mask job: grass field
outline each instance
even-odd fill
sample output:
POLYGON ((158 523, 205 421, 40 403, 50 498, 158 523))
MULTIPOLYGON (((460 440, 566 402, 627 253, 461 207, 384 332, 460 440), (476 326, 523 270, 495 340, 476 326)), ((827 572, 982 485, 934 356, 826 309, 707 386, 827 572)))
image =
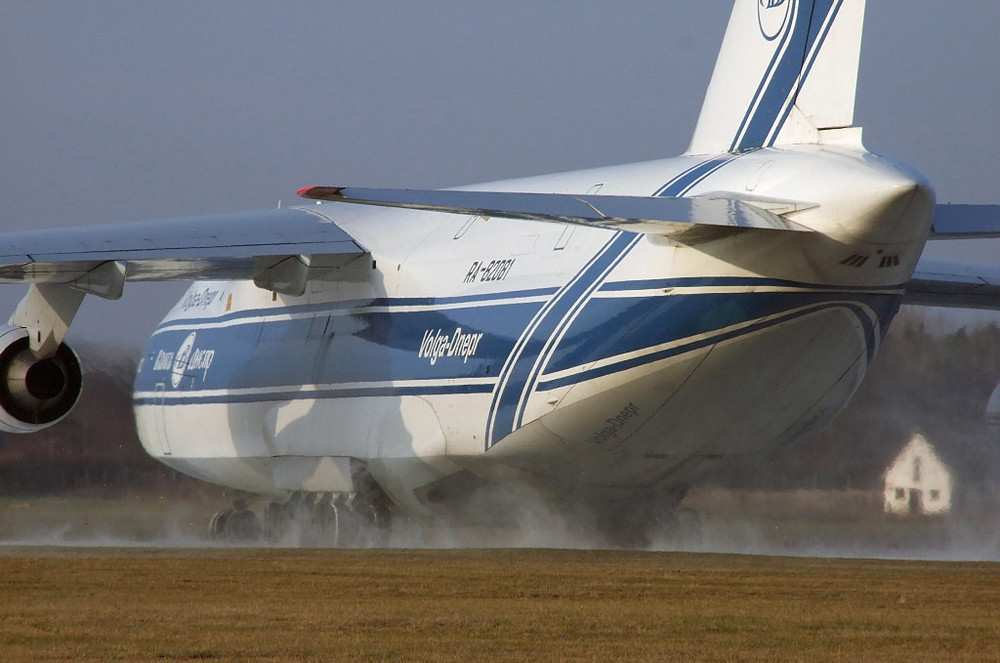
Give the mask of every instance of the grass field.
POLYGON ((1000 568, 999 564, 782 558, 703 554, 514 550, 463 551, 189 550, 25 548, 0 547, 0 661, 19 661, 563 661, 1000 661, 1000 568))
POLYGON ((205 525, 212 512, 226 503, 162 500, 145 495, 112 499, 46 498, 0 500, 0 661, 463 661, 981 661, 1000 660, 1000 539, 991 518, 905 521, 882 517, 868 495, 810 493, 794 495, 703 493, 694 500, 705 519, 705 540, 696 553, 513 549, 439 550, 442 546, 586 545, 586 539, 563 538, 558 523, 537 522, 555 529, 530 536, 503 530, 469 529, 410 533, 389 542, 395 549, 362 551, 210 548, 205 525), (982 563, 847 559, 843 556, 992 560, 982 563), (758 555, 709 554, 705 551, 754 553, 758 555))

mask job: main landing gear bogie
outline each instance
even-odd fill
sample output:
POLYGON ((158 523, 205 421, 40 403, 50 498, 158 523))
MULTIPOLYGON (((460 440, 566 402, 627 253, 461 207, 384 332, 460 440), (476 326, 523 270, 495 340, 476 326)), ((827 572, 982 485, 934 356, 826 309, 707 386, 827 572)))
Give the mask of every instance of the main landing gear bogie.
POLYGON ((364 499, 356 493, 295 493, 285 502, 269 502, 263 509, 263 521, 247 506, 245 498, 237 500, 233 506, 216 513, 210 521, 209 532, 212 539, 233 543, 262 543, 314 547, 368 547, 383 544, 387 536, 391 518, 391 510, 384 500, 364 499))

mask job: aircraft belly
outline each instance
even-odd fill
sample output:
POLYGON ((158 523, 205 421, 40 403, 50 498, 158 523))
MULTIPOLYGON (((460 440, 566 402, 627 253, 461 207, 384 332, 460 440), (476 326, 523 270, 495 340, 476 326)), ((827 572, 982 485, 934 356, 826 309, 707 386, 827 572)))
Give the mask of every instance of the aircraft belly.
POLYGON ((248 434, 245 426, 232 427, 231 423, 262 418, 266 405, 256 403, 235 410, 228 404, 204 404, 166 405, 160 402, 138 403, 134 406, 138 435, 145 449, 152 457, 177 470, 206 481, 254 492, 275 493, 274 482, 269 468, 260 463, 259 459, 266 456, 263 440, 258 434, 248 434))
POLYGON ((167 406, 152 404, 136 405, 136 421, 145 448, 154 458, 178 470, 207 481, 257 493, 278 495, 296 491, 327 492, 350 492, 352 488, 351 460, 365 461, 370 472, 397 502, 412 501, 412 490, 461 469, 446 458, 445 440, 436 416, 429 404, 417 397, 384 397, 305 400, 259 403, 189 404, 167 406), (169 440, 169 452, 161 446, 162 434, 169 440), (255 428, 245 424, 252 421, 263 423, 255 428))

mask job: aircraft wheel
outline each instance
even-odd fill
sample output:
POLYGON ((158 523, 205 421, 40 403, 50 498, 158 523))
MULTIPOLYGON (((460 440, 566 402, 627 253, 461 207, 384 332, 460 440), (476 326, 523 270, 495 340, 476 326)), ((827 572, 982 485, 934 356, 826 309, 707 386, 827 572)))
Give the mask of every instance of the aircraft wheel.
POLYGON ((244 507, 242 508, 234 508, 233 511, 226 520, 224 526, 225 534, 225 538, 230 541, 241 542, 257 541, 261 535, 261 525, 258 516, 248 508, 244 507))
POLYGON ((289 534, 294 516, 294 505, 287 503, 271 502, 266 505, 264 510, 263 533, 266 540, 270 543, 277 543, 286 538, 289 534))
POLYGON ((223 539, 225 535, 227 521, 234 509, 228 508, 215 513, 211 519, 209 525, 209 534, 212 539, 219 540, 223 539))
POLYGON ((316 544, 337 547, 343 544, 346 525, 343 521, 343 515, 337 505, 329 499, 323 499, 313 506, 308 528, 310 532, 316 540, 316 544))
POLYGON ((355 545, 358 526, 356 520, 348 507, 343 504, 338 495, 332 494, 324 494, 311 505, 303 523, 304 544, 309 545, 328 547, 350 547, 355 545))
POLYGON ((261 528, 260 521, 256 514, 244 505, 239 505, 218 511, 209 522, 209 534, 212 539, 229 542, 248 542, 258 540, 261 535, 261 528))
POLYGON ((360 547, 376 547, 384 545, 387 541, 391 525, 391 515, 389 511, 378 504, 373 503, 357 506, 351 511, 356 523, 356 529, 354 545, 360 547))

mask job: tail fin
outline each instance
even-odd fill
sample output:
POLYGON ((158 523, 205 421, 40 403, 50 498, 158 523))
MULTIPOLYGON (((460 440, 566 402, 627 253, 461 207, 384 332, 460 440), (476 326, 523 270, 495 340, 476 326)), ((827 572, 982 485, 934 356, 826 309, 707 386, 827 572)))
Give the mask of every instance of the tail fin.
POLYGON ((736 0, 722 47, 688 153, 703 154, 745 150, 759 147, 819 142, 819 130, 852 126, 865 0, 736 0))

